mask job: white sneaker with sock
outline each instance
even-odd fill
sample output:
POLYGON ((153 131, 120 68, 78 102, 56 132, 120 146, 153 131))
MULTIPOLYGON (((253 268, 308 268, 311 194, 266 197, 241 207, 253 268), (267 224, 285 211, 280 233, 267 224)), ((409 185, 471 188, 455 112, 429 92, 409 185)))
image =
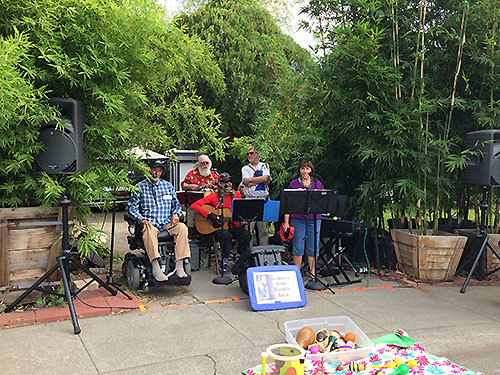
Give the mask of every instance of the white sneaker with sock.
POLYGON ((189 276, 185 273, 184 268, 184 260, 176 260, 176 264, 175 268, 176 274, 179 278, 183 278, 189 276))
POLYGON ((152 272, 155 279, 159 282, 167 281, 168 280, 168 276, 164 274, 160 267, 158 260, 158 257, 151 262, 152 266, 152 272))

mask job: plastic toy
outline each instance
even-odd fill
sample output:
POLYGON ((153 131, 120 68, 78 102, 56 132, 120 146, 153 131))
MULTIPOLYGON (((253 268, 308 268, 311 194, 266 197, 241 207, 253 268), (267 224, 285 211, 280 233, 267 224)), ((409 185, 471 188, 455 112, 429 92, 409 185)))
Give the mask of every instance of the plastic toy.
POLYGON ((410 367, 417 367, 418 365, 417 361, 413 359, 410 359, 407 364, 410 367))
POLYGON ((349 371, 363 371, 365 368, 363 364, 359 364, 352 362, 350 363, 349 363, 346 369, 349 371))
POLYGON ((330 336, 334 336, 338 339, 342 338, 341 337, 340 333, 336 330, 332 330, 330 333, 330 336))
POLYGON ((296 341, 298 345, 305 349, 306 348, 310 345, 314 343, 315 338, 315 334, 313 329, 309 326, 305 326, 299 330, 296 336, 296 341))
POLYGON ((344 335, 344 339, 346 342, 351 341, 354 343, 356 338, 354 334, 350 332, 349 332, 344 335))
POLYGON ((404 364, 400 364, 395 371, 390 374, 391 375, 404 375, 408 374, 409 370, 409 369, 408 365, 404 364))
MULTIPOLYGON (((290 344, 277 344, 267 347, 266 352, 267 356, 273 359, 276 365, 279 369, 279 375, 288 375, 292 374, 297 375, 304 375, 304 367, 305 351, 301 346, 290 344)), ((263 358, 260 359, 264 362, 263 358)))
POLYGON ((392 368, 396 367, 395 363, 391 361, 388 362, 384 365, 373 365, 372 368, 392 368))
POLYGON ((316 354, 320 352, 320 350, 317 345, 313 345, 309 347, 309 350, 311 354, 316 354))
MULTIPOLYGON (((407 365, 406 363, 405 365, 403 360, 399 358, 397 358, 392 362, 393 361, 388 362, 384 365, 373 365, 372 368, 393 368, 398 367, 398 368, 403 365, 409 367, 417 367, 418 365, 417 361, 413 359, 408 360, 407 365)), ((398 374, 400 373, 393 372, 393 374, 398 374)))
POLYGON ((261 355, 261 362, 262 366, 261 375, 266 375, 266 363, 268 356, 267 352, 262 352, 261 355))

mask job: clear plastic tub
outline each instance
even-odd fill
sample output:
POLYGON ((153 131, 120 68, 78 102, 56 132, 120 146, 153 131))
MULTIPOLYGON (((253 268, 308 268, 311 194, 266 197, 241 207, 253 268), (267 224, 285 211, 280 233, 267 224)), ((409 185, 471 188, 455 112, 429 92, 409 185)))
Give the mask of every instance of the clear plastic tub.
POLYGON ((312 354, 307 354, 306 358, 310 360, 321 360, 322 357, 324 361, 335 363, 340 362, 347 362, 356 361, 367 357, 373 349, 373 343, 366 335, 349 317, 343 316, 330 317, 316 318, 288 321, 284 323, 286 339, 289 344, 297 344, 296 340, 296 336, 298 332, 302 327, 309 326, 316 332, 321 329, 325 328, 329 331, 335 330, 339 331, 341 335, 351 332, 356 336, 356 343, 360 348, 343 351, 335 352, 312 354))

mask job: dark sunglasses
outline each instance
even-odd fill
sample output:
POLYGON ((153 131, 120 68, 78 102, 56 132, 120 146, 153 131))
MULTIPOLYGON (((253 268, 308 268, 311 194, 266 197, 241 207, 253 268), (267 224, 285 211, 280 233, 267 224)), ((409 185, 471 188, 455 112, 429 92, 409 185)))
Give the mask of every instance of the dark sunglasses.
POLYGON ((220 182, 224 184, 227 183, 232 183, 232 180, 230 179, 226 179, 228 180, 221 180, 220 182))
POLYGON ((252 155, 256 153, 254 152, 247 152, 248 153, 245 155, 249 156, 247 155, 252 155))

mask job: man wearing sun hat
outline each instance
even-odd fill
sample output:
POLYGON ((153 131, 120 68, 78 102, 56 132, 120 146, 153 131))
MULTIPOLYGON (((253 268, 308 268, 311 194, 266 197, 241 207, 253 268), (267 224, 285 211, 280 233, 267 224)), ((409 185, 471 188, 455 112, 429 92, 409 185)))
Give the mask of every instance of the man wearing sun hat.
POLYGON ((129 204, 129 213, 135 220, 143 224, 143 239, 147 255, 152 265, 153 275, 157 281, 167 281, 168 277, 162 271, 159 264, 160 255, 158 249, 158 240, 157 236, 160 231, 166 230, 170 235, 174 237, 175 245, 176 268, 175 269, 176 275, 181 278, 187 277, 183 264, 185 259, 190 257, 190 249, 188 239, 188 231, 187 226, 183 223, 179 222, 179 218, 182 213, 181 207, 174 188, 170 182, 160 179, 161 175, 165 168, 163 161, 157 159, 149 160, 150 176, 138 183, 132 192, 129 204))

